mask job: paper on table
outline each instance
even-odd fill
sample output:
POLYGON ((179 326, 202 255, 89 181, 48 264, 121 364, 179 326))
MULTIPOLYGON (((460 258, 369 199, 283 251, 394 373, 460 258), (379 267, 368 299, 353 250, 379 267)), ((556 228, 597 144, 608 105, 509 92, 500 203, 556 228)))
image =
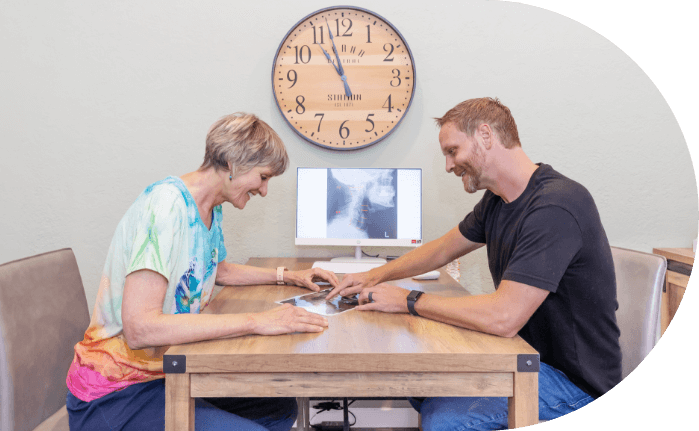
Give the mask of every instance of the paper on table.
POLYGON ((332 289, 328 289, 320 291, 297 296, 277 302, 283 304, 288 303, 305 309, 310 312, 326 316, 332 316, 352 309, 358 305, 358 301, 355 295, 351 297, 343 297, 339 295, 335 296, 332 300, 328 301, 325 298, 332 289))

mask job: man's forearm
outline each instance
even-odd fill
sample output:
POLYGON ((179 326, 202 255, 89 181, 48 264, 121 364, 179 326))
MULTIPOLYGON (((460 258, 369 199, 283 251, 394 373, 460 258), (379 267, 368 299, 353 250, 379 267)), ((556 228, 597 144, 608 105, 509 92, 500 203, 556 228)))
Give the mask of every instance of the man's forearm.
POLYGON ((491 294, 456 298, 452 298, 425 294, 415 303, 415 310, 420 316, 445 323, 498 336, 509 337, 516 335, 516 331, 512 333, 512 325, 507 316, 498 305, 495 294, 491 294))
POLYGON ((543 289, 508 280, 504 280, 495 292, 485 295, 480 295, 452 298, 426 294, 421 296, 415 305, 416 312, 421 316, 446 323, 504 337, 512 337, 517 334, 547 297, 549 292, 543 289))
POLYGON ((405 278, 424 273, 439 268, 450 261, 443 258, 439 252, 440 244, 435 240, 413 250, 397 259, 370 271, 371 276, 376 278, 378 283, 405 278))
POLYGON ((371 271, 370 274, 380 282, 395 280, 415 276, 442 267, 451 261, 483 246, 483 244, 474 243, 465 239, 458 230, 458 228, 454 228, 446 234, 413 250, 399 258, 371 271))

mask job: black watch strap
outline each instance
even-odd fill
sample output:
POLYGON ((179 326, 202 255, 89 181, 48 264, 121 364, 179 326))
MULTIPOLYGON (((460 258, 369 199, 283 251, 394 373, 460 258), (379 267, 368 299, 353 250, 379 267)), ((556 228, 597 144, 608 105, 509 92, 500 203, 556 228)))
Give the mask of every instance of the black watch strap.
POLYGON ((407 304, 410 315, 419 316, 415 309, 415 304, 416 302, 424 292, 422 291, 412 290, 408 296, 407 299, 407 304))

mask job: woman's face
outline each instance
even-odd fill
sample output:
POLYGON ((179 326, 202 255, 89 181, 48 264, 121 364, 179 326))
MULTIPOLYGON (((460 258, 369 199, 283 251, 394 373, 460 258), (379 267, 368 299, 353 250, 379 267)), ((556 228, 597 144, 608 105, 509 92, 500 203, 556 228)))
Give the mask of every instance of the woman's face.
POLYGON ((246 173, 233 178, 230 189, 230 193, 228 201, 235 207, 242 210, 253 195, 257 195, 266 196, 268 183, 272 175, 270 167, 256 167, 246 173))

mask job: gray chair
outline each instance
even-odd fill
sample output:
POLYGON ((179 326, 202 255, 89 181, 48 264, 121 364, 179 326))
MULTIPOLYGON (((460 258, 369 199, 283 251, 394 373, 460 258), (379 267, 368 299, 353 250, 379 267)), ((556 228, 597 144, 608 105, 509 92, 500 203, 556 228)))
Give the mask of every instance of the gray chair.
POLYGON ((667 265, 665 257, 653 254, 615 247, 611 247, 616 275, 617 287, 617 295, 619 306, 616 314, 617 322, 621 332, 620 341, 622 353, 622 379, 632 372, 651 350, 660 338, 660 310, 661 298, 667 265))
POLYGON ((90 319, 85 293, 75 257, 71 249, 62 249, 7 263, 0 266, 0 431, 29 431, 33 430, 50 431, 69 431, 65 402, 67 387, 65 382, 68 369, 73 358, 73 346, 82 339, 90 319))

